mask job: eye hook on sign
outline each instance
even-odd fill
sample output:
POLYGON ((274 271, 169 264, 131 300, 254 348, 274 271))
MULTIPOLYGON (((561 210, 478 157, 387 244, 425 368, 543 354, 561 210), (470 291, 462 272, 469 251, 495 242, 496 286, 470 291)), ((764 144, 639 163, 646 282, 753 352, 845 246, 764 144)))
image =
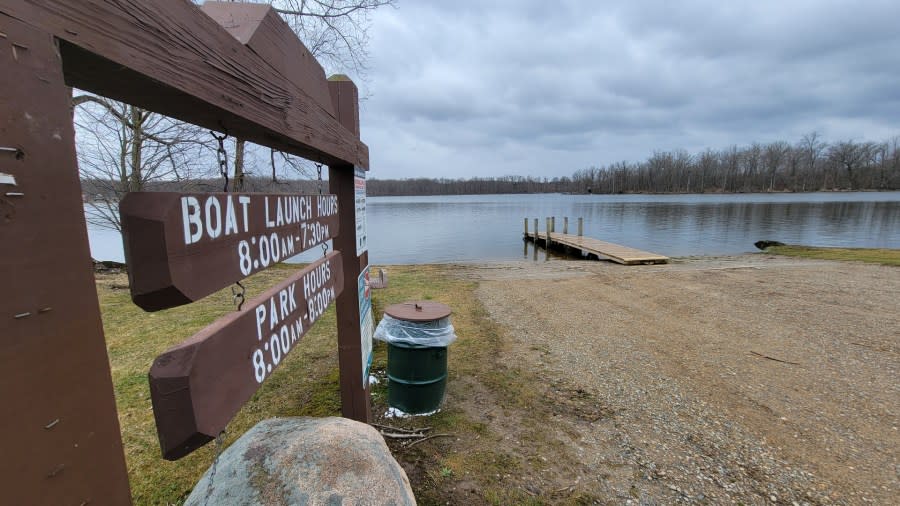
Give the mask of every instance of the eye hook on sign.
POLYGON ((237 306, 237 311, 240 311, 245 300, 245 293, 246 289, 239 280, 231 289, 233 297, 233 301, 237 306))
POLYGON ((210 130, 212 137, 217 141, 218 145, 216 152, 217 159, 219 167, 219 171, 224 180, 224 187, 223 192, 228 192, 229 177, 228 174, 228 163, 227 152, 224 146, 224 142, 228 137, 227 128, 222 135, 217 135, 214 131, 210 130))

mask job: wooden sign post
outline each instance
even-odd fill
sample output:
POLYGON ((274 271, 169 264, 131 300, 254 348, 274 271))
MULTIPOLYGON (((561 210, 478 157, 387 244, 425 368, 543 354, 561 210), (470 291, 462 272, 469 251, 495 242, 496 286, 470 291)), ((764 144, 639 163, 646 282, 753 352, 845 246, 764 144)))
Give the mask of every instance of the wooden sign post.
POLYGON ((56 44, 46 33, 2 13, 0 6, 0 171, 7 178, 0 186, 0 273, 5 291, 0 299, 0 427, 0 473, 4 504, 129 504, 129 489, 112 384, 90 256, 74 146, 74 132, 70 110, 71 93, 63 81, 63 69, 56 44))
POLYGON ((7 295, 0 304, 0 393, 5 403, 0 419, 4 501, 13 504, 129 504, 130 495, 88 247, 75 154, 71 110, 71 86, 328 165, 331 189, 341 210, 336 218, 319 207, 282 202, 283 226, 278 224, 276 196, 269 195, 271 227, 265 219, 266 198, 214 195, 177 195, 148 216, 126 206, 129 252, 136 302, 151 310, 187 303, 289 254, 291 236, 296 250, 332 237, 337 252, 253 300, 243 312, 232 314, 169 352, 154 364, 154 404, 190 413, 194 421, 180 425, 165 412, 157 413, 169 458, 216 434, 240 400, 263 380, 332 299, 336 298, 343 415, 368 422, 370 415, 368 386, 363 377, 363 321, 357 289, 369 256, 356 248, 355 168, 368 170, 368 147, 360 141, 357 90, 344 76, 331 82, 272 7, 228 3, 204 6, 207 15, 189 0, 0 0, 0 235, 0 264, 7 295), (303 222, 314 227, 312 240, 301 238, 303 222))
MULTIPOLYGON (((365 321, 358 295, 358 277, 368 266, 368 255, 367 246, 361 244, 359 234, 349 232, 358 230, 356 179, 357 167, 352 164, 337 164, 329 167, 329 190, 337 196, 339 207, 343 210, 339 216, 340 228, 347 232, 336 237, 333 242, 335 249, 345 252, 343 260, 345 286, 342 294, 338 297, 336 306, 337 316, 341 398, 343 416, 367 423, 371 421, 370 388, 367 380, 363 382, 362 373, 365 367, 361 352, 364 348, 361 322, 365 321)), ((328 82, 333 104, 339 120, 347 130, 359 134, 358 91, 354 83, 343 76, 333 76, 328 82)))

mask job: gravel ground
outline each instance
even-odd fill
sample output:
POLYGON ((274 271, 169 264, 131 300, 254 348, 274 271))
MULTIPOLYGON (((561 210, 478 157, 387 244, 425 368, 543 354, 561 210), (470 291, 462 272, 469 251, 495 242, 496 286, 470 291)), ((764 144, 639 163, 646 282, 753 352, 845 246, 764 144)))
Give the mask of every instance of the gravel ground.
POLYGON ((602 415, 586 417, 563 412, 549 420, 561 458, 576 463, 552 479, 607 504, 698 504, 899 504, 900 440, 898 413, 900 406, 900 268, 852 263, 791 259, 762 255, 680 259, 668 265, 626 267, 605 262, 558 261, 463 266, 456 272, 479 283, 477 294, 496 322, 506 329, 509 344, 501 360, 538 371, 550 387, 561 382, 575 386, 602 415))

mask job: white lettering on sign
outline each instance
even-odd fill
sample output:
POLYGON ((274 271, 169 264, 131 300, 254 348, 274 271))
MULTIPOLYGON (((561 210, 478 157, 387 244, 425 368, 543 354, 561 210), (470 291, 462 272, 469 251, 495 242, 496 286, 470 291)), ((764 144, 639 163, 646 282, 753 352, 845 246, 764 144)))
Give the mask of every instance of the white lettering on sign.
POLYGON ((280 361, 303 334, 304 330, 303 316, 295 313, 299 309, 295 294, 296 283, 292 283, 265 302, 256 306, 257 338, 263 345, 262 349, 256 349, 251 357, 256 381, 261 383, 265 378, 280 361), (267 362, 265 352, 269 353, 267 362))
POLYGON ((207 198, 205 207, 206 215, 206 231, 210 238, 218 238, 221 233, 222 227, 222 222, 221 207, 217 198, 207 198), (214 207, 216 211, 212 211, 214 207))
POLYGON ((182 214, 184 226, 184 236, 185 244, 191 244, 198 241, 202 236, 203 229, 200 217, 200 206, 198 201, 194 196, 181 197, 182 209, 182 214))
POLYGON ((302 277, 303 289, 303 296, 306 302, 306 314, 301 314, 297 298, 297 282, 292 283, 264 302, 256 306, 255 311, 257 338, 262 347, 254 350, 251 356, 254 377, 258 383, 262 383, 303 334, 305 328, 310 328, 321 316, 336 296, 334 288, 327 286, 332 276, 330 259, 302 277))
MULTIPOLYGON (((330 239, 332 232, 328 224, 320 221, 338 213, 337 197, 333 195, 287 195, 269 198, 268 196, 261 198, 265 228, 275 228, 293 225, 300 225, 294 232, 281 236, 277 232, 265 233, 237 242, 237 259, 241 273, 246 276, 330 239)), ((241 233, 247 233, 250 229, 249 221, 251 198, 246 195, 211 195, 201 200, 194 196, 181 196, 181 205, 184 240, 185 245, 195 244, 204 240, 213 240, 241 233)))
POLYGON ((235 195, 219 196, 213 195, 206 198, 202 206, 197 198, 193 196, 181 196, 181 203, 185 245, 197 243, 204 237, 204 231, 209 239, 215 239, 221 236, 226 236, 236 234, 242 229, 244 233, 249 232, 249 215, 248 208, 250 201, 250 196, 238 196, 237 201, 242 209, 242 220, 238 220, 234 199, 235 195), (225 211, 223 217, 223 209, 220 199, 225 199, 225 211))
POLYGON ((307 306, 308 316, 311 321, 319 318, 324 312, 329 304, 335 298, 334 289, 322 291, 322 287, 331 279, 331 269, 330 262, 326 262, 308 273, 303 278, 303 292, 307 302, 307 306))
POLYGON ((265 223, 267 228, 272 228, 299 223, 312 218, 312 196, 285 196, 274 198, 274 204, 271 204, 268 197, 264 197, 265 223))
POLYGON ((318 215, 322 217, 336 215, 338 212, 337 196, 333 195, 319 195, 317 199, 317 207, 318 215))
POLYGON ((263 325, 266 321, 268 313, 269 318, 268 332, 273 331, 277 325, 287 319, 290 314, 297 310, 298 306, 295 294, 295 282, 279 291, 277 295, 271 298, 265 303, 261 304, 256 307, 257 334, 258 340, 262 340, 264 333, 263 325))

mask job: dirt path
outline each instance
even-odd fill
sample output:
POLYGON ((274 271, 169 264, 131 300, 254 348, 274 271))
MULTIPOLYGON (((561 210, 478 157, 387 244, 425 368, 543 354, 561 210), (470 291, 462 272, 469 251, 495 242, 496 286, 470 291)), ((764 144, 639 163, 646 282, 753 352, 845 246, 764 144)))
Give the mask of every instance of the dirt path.
MULTIPOLYGON (((548 395, 554 395, 554 385, 573 385, 564 395, 582 399, 580 409, 560 410, 546 421, 559 464, 542 475, 523 476, 521 482, 575 492, 610 503, 667 504, 671 503, 890 504, 900 495, 900 417, 900 268, 848 263, 809 261, 750 255, 737 257, 684 259, 669 265, 626 267, 600 262, 557 261, 460 267, 456 274, 478 281, 478 297, 494 321, 504 328, 507 345, 498 361, 534 370, 545 380, 548 395)), ((503 420, 490 420, 492 426, 501 427, 503 420)))

